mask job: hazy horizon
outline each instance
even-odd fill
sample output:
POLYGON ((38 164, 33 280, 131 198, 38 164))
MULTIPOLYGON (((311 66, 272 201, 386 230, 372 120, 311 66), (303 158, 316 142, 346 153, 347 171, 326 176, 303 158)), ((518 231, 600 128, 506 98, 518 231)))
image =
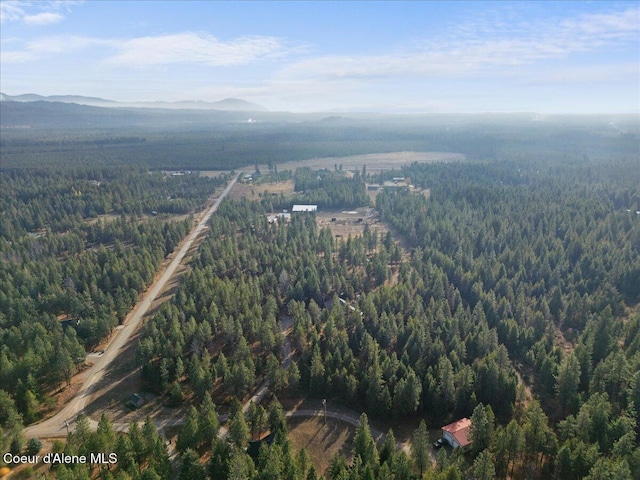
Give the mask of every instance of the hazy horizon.
POLYGON ((226 98, 239 98, 274 111, 305 112, 453 113, 622 114, 640 113, 640 5, 636 2, 283 2, 85 2, 79 1, 33 2, 3 0, 0 4, 1 19, 0 82, 3 94, 80 95, 124 102, 220 101, 226 98))

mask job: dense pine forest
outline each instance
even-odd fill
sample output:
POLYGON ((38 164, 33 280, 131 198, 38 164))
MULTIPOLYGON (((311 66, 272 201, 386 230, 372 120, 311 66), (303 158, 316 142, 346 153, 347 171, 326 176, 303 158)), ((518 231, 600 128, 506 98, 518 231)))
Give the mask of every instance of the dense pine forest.
MULTIPOLYGON (((470 473, 479 478, 638 478, 640 455, 636 442, 640 396, 640 316, 637 310, 640 267, 640 217, 637 213, 640 179, 632 161, 615 165, 587 164, 565 170, 551 165, 502 163, 486 165, 410 165, 402 173, 431 188, 431 198, 406 192, 384 191, 377 196, 377 208, 411 246, 411 258, 400 262, 399 247, 391 238, 359 237, 336 242, 327 229, 318 230, 313 217, 294 217, 290 225, 269 225, 257 204, 228 203, 212 223, 212 238, 202 247, 193 272, 173 304, 148 325, 138 353, 150 382, 182 398, 185 389, 194 393, 196 402, 212 392, 244 397, 256 379, 268 375, 276 391, 287 387, 321 398, 327 396, 363 410, 375 418, 394 417, 422 418, 437 426, 467 415, 473 423, 471 462, 438 463, 427 475, 459 479, 470 473), (292 317, 297 362, 284 372, 274 358, 281 351, 276 316, 282 310, 292 317), (351 310, 331 296, 339 293, 357 302, 358 310, 351 310)), ((385 460, 377 452, 352 463, 336 458, 330 478, 409 478, 403 460, 396 464, 388 451, 385 460)), ((266 477, 259 473, 255 478, 305 478, 300 476, 266 477)), ((196 440, 188 446, 202 448, 196 440)))
MULTIPOLYGON (((46 478, 71 479, 106 478, 406 480, 439 479, 640 479, 640 154, 636 137, 587 135, 588 128, 581 125, 552 141, 550 130, 542 129, 505 138, 484 125, 464 146, 470 153, 466 162, 405 165, 402 169, 368 174, 366 167, 347 175, 332 165, 318 172, 304 167, 282 175, 293 180, 295 195, 222 201, 176 293, 142 328, 135 356, 144 385, 166 405, 185 411, 174 445, 168 446, 152 421, 131 424, 128 435, 116 433, 112 420, 103 415, 94 434, 83 417, 65 442, 56 442, 52 448, 72 454, 97 450, 118 452, 117 466, 58 466, 46 478), (348 455, 336 455, 325 472, 317 472, 306 449, 296 450, 289 436, 282 399, 326 399, 361 414, 348 455), (295 202, 317 203, 321 209, 372 207, 385 230, 381 235, 366 223, 361 235, 337 236, 309 212, 269 224, 266 216, 295 202), (433 451, 428 432, 465 416, 472 420, 470 449, 433 451), (408 449, 399 448, 392 429, 376 443, 370 426, 386 421, 412 427, 408 449), (380 188, 373 202, 366 188, 397 177, 407 179, 400 188, 380 188), (266 380, 270 391, 263 404, 241 407, 266 380), (255 453, 249 445, 256 435, 271 434, 255 453)), ((51 391, 81 368, 85 355, 116 327, 193 223, 190 216, 223 181, 190 174, 175 176, 133 167, 71 168, 62 170, 14 169, 2 171, 0 234, 0 416, 3 451, 38 451, 38 443, 21 437, 21 428, 54 407, 51 391)), ((423 141, 454 142, 466 128, 455 126, 423 141)), ((406 135, 412 143, 418 134, 412 127, 406 135)), ((402 139, 400 128, 390 138, 402 139)))
POLYGON ((7 170, 2 172, 0 238, 0 420, 3 442, 13 442, 15 447, 20 445, 20 432, 23 423, 32 423, 55 405, 54 391, 82 367, 87 352, 91 351, 122 322, 161 264, 192 227, 190 212, 203 207, 207 199, 224 180, 195 175, 173 176, 132 168, 7 170))

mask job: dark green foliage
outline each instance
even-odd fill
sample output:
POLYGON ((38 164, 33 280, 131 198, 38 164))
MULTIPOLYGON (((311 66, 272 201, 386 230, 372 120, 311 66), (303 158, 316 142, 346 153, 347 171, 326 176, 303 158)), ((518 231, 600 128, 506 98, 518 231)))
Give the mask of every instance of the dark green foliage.
POLYGON ((26 454, 29 455, 37 455, 40 451, 42 447, 42 443, 39 439, 35 438, 32 438, 28 440, 26 450, 26 454))
POLYGON ((416 467, 419 473, 419 478, 422 478, 423 474, 431 465, 429 434, 425 421, 422 420, 413 435, 413 441, 411 449, 411 453, 416 467))
POLYGON ((292 203, 317 204, 319 208, 353 208, 368 205, 369 201, 365 188, 365 183, 358 172, 351 178, 345 176, 343 172, 333 172, 328 170, 314 171, 308 168, 298 168, 295 173, 295 181, 294 190, 300 194, 290 198, 286 197, 263 199, 263 205, 270 203, 272 209, 289 208, 292 203))
POLYGON ((191 227, 190 219, 170 221, 169 213, 184 213, 200 207, 221 181, 192 174, 175 177, 133 168, 52 169, 2 171, 0 231, 0 383, 15 399, 16 405, 28 424, 38 419, 40 404, 49 402, 44 393, 48 388, 69 380, 85 359, 85 351, 94 347, 121 322, 149 283, 163 260, 185 236, 191 227), (159 216, 140 217, 153 211, 161 212, 159 216))
POLYGON ((206 476, 204 468, 199 462, 199 457, 196 452, 190 449, 188 449, 181 454, 178 480, 205 480, 206 476))
MULTIPOLYGON (((420 472, 431 478, 628 478, 640 470, 637 438, 640 421, 640 318, 637 313, 640 264, 640 224, 636 212, 640 199, 637 147, 625 138, 601 134, 572 120, 571 147, 547 126, 500 125, 500 136, 489 126, 453 126, 450 132, 429 125, 386 133, 389 148, 402 144, 468 152, 469 158, 509 158, 504 162, 414 165, 376 177, 403 176, 432 191, 430 199, 404 191, 381 191, 375 206, 394 232, 379 237, 366 226, 363 236, 336 240, 328 229, 319 229, 313 216, 294 217, 290 224, 268 225, 264 212, 292 200, 269 196, 259 204, 225 201, 210 222, 210 236, 201 246, 182 287, 144 328, 137 355, 145 380, 170 398, 194 403, 178 445, 184 453, 181 475, 203 476, 199 454, 213 452, 207 470, 212 478, 314 478, 314 471, 290 452, 282 407, 275 401, 266 415, 255 407, 246 419, 236 403, 231 412, 234 447, 216 439, 217 417, 210 394, 244 398, 266 377, 275 390, 306 393, 367 411, 373 423, 377 417, 425 418, 436 428, 462 416, 473 417, 473 442, 468 463, 460 453, 439 455, 437 467, 411 460, 388 437, 378 453, 368 428, 358 427, 352 461, 334 458, 328 476, 338 479, 413 479, 420 472), (263 448, 257 467, 241 450, 250 435, 268 426, 276 435, 275 445, 263 448), (294 362, 286 371, 280 368, 284 351, 279 321, 285 313, 291 317, 294 362), (539 401, 529 398, 525 383, 539 401)), ((180 238, 188 223, 164 223, 163 212, 182 212, 198 205, 208 182, 187 176, 166 179, 137 170, 113 171, 97 169, 50 177, 41 173, 6 173, 17 194, 2 194, 10 215, 0 220, 2 284, 0 294, 0 384, 10 393, 0 398, 0 413, 6 445, 19 431, 19 410, 27 421, 37 419, 44 365, 54 364, 58 382, 69 378, 78 355, 117 324, 153 273, 155 266, 180 238), (161 215, 140 221, 129 217, 87 226, 83 221, 106 212, 145 215, 151 208, 161 215), (76 328, 61 329, 54 317, 70 310, 84 319, 76 328), (34 351, 43 338, 54 338, 42 348, 43 365, 34 351), (104 176, 100 188, 90 181, 99 172, 104 176), (118 211, 117 197, 127 200, 118 211)), ((375 127, 327 127, 327 132, 312 132, 318 124, 293 127, 294 135, 283 135, 276 127, 258 126, 256 131, 216 132, 207 140, 194 134, 184 143, 196 148, 184 164, 230 165, 268 163, 270 178, 287 178, 282 161, 348 146, 354 150, 381 147, 377 139, 365 148, 362 141, 375 127), (319 146, 327 134, 336 143, 319 146)), ((161 445, 146 443, 140 429, 132 426, 128 438, 116 438, 105 423, 94 438, 82 421, 67 445, 69 453, 88 449, 87 445, 114 445, 125 471, 172 479, 170 466, 150 460, 161 445)), ((334 207, 364 204, 364 168, 351 179, 336 164, 334 172, 299 169, 294 176, 300 200, 334 207)), ((130 137, 103 144, 106 157, 140 147, 145 159, 169 142, 153 137, 142 143, 130 137)), ((13 162, 30 147, 12 136, 8 152, 13 162)), ((173 146, 156 159, 162 164, 183 147, 173 146)), ((47 153, 64 145, 39 143, 35 149, 47 153)), ((86 155, 98 146, 85 139, 78 139, 86 155)), ((426 443, 416 434, 413 449, 426 443)))

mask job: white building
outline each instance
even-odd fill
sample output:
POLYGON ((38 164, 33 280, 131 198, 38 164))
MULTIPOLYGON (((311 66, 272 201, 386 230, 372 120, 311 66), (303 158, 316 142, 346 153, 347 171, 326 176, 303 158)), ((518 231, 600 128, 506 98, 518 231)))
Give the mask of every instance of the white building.
POLYGON ((444 440, 454 448, 466 448, 471 442, 469 438, 469 431, 471 424, 471 420, 467 418, 463 418, 459 420, 441 428, 444 440))
POLYGON ((316 212, 317 210, 317 205, 293 205, 292 210, 292 212, 316 212))

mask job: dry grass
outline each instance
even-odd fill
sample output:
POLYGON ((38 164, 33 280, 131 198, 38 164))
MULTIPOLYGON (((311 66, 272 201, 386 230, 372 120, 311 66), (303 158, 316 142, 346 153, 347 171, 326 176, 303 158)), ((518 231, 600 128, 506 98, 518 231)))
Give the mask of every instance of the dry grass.
MULTIPOLYGON (((367 154, 338 157, 327 157, 282 163, 279 170, 289 169, 294 170, 299 167, 309 167, 312 169, 332 169, 337 165, 342 165, 343 170, 361 169, 365 164, 368 172, 396 169, 414 162, 424 163, 447 162, 463 161, 465 158, 464 154, 443 152, 423 152, 403 151, 398 152, 367 154)), ((267 165, 261 165, 259 168, 263 171, 267 171, 267 165)))
POLYGON ((199 175, 205 177, 211 177, 213 178, 218 177, 222 175, 226 175, 230 173, 232 171, 212 170, 206 170, 202 171, 199 171, 199 175))
POLYGON ((265 194, 270 195, 280 195, 281 193, 286 196, 294 194, 294 184, 293 180, 287 180, 278 182, 259 184, 260 185, 251 184, 237 183, 229 194, 229 198, 235 200, 243 198, 254 201, 259 201, 265 194))
POLYGON ((330 210, 326 211, 322 210, 317 213, 317 223, 320 228, 327 227, 331 230, 333 237, 346 238, 350 235, 353 237, 362 235, 364 231, 365 225, 368 225, 371 231, 376 232, 379 236, 386 233, 387 229, 379 220, 377 214, 374 209, 367 207, 363 207, 352 210, 330 210))
POLYGON ((318 473, 324 475, 326 474, 332 458, 339 453, 351 459, 352 440, 356 427, 328 417, 326 426, 321 416, 302 419, 293 418, 288 420, 289 436, 296 450, 306 449, 318 473))

